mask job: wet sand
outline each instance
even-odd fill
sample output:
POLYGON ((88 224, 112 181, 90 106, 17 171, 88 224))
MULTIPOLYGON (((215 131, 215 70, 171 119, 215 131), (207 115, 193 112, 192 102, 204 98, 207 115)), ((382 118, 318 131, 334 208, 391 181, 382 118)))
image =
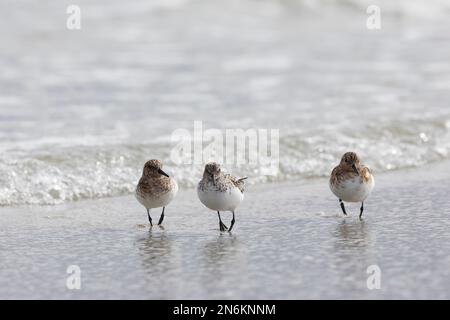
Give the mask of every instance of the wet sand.
MULTIPOLYGON (((201 206, 193 189, 182 189, 173 204, 167 207, 164 228, 149 229, 145 211, 132 196, 75 202, 57 206, 31 207, 4 207, 0 209, 0 299, 76 299, 110 298, 132 299, 369 299, 450 299, 450 275, 450 164, 444 163, 377 175, 375 190, 366 202, 363 220, 358 219, 359 205, 347 205, 350 216, 343 218, 336 198, 329 191, 326 179, 305 180, 297 183, 277 183, 248 187, 244 202, 237 212, 235 229, 232 234, 218 232, 217 215, 201 206), (68 265, 78 265, 81 270, 81 290, 66 289, 67 270, 68 265), (366 268, 377 264, 381 270, 381 290, 368 290, 366 268)), ((231 216, 226 212, 222 217, 228 226, 231 216)), ((157 221, 161 212, 154 210, 151 216, 157 221)))

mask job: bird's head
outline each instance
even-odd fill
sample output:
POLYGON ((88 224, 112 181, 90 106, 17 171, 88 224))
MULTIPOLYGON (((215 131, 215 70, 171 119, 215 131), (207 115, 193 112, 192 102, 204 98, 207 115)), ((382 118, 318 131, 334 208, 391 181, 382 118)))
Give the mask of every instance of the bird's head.
POLYGON ((205 165, 204 175, 214 179, 216 177, 221 173, 221 169, 220 164, 219 164, 215 162, 211 162, 205 165))
POLYGON ((358 169, 360 164, 360 160, 358 156, 355 152, 348 152, 344 154, 341 159, 340 165, 343 166, 350 168, 358 175, 360 175, 359 169, 358 169))
POLYGON ((161 161, 156 159, 152 159, 152 160, 147 161, 144 166, 143 173, 144 176, 153 176, 153 177, 162 175, 168 177, 170 176, 161 169, 163 165, 161 161))

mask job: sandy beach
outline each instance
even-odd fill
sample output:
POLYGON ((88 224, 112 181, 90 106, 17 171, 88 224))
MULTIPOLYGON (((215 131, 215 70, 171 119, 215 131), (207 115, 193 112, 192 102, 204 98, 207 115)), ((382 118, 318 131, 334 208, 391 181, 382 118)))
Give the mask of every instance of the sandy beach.
MULTIPOLYGON (((450 167, 449 162, 377 175, 375 191, 367 201, 363 222, 358 219, 358 205, 348 205, 349 217, 343 218, 337 201, 328 189, 327 179, 314 179, 293 183, 276 183, 249 187, 244 202, 237 212, 237 224, 232 234, 219 232, 216 215, 202 206, 197 199, 194 189, 182 189, 174 202, 167 208, 164 229, 148 226, 145 211, 132 196, 75 202, 54 206, 17 207, 3 208, 0 217, 0 298, 77 299, 210 299, 449 299, 450 269, 449 213, 450 167), (71 264, 81 268, 81 290, 66 289, 66 269, 71 264), (366 268, 377 264, 381 270, 381 290, 368 290, 366 268)), ((224 221, 229 224, 230 215, 224 214, 224 221)), ((153 217, 159 217, 159 212, 153 211, 153 217)))

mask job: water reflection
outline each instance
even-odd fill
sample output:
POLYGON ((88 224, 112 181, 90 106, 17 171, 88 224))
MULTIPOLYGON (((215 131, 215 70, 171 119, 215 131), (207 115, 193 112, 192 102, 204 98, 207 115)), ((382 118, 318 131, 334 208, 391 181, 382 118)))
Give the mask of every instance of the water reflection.
POLYGON ((237 236, 227 233, 222 233, 215 237, 206 244, 204 248, 203 254, 202 264, 204 280, 204 290, 211 296, 219 296, 231 298, 235 297, 236 291, 243 286, 248 285, 248 256, 245 247, 238 238, 237 236), (220 291, 220 295, 216 294, 220 291))
POLYGON ((147 237, 138 240, 136 244, 144 266, 145 271, 151 274, 160 273, 164 273, 168 269, 170 257, 172 250, 173 242, 171 238, 166 234, 162 228, 158 233, 154 230, 150 229, 147 237))
POLYGON ((369 244, 370 240, 370 230, 365 220, 353 219, 349 221, 345 219, 340 223, 339 222, 337 229, 334 233, 336 240, 336 247, 340 249, 359 248, 364 248, 369 244))
POLYGON ((338 290, 345 292, 357 292, 360 290, 366 290, 365 283, 367 275, 366 270, 369 265, 376 264, 376 251, 374 245, 373 237, 369 223, 363 220, 355 219, 344 219, 337 225, 336 229, 333 233, 334 237, 334 252, 332 253, 333 269, 337 271, 337 279, 340 279, 336 284, 338 290))
POLYGON ((143 283, 142 286, 145 290, 148 297, 154 299, 167 299, 176 295, 179 289, 180 283, 180 263, 175 253, 176 249, 173 236, 163 229, 155 228, 149 230, 147 236, 137 240, 135 244, 142 262, 142 270, 145 274, 142 278, 143 283))
POLYGON ((217 266, 222 265, 226 262, 234 259, 234 257, 238 251, 239 243, 236 236, 228 233, 221 233, 219 236, 205 246, 206 258, 208 263, 217 266))

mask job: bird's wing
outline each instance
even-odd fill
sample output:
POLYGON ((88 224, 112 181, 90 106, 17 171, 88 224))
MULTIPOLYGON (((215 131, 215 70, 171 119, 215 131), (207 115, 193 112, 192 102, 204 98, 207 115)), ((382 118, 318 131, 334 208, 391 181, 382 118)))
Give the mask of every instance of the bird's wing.
POLYGON ((244 190, 244 186, 245 180, 249 177, 245 177, 239 178, 235 177, 229 174, 224 175, 232 182, 234 186, 236 186, 243 194, 244 190))
POLYGON ((372 173, 369 167, 365 166, 364 166, 361 171, 361 175, 363 178, 365 182, 367 182, 371 179, 372 173))

